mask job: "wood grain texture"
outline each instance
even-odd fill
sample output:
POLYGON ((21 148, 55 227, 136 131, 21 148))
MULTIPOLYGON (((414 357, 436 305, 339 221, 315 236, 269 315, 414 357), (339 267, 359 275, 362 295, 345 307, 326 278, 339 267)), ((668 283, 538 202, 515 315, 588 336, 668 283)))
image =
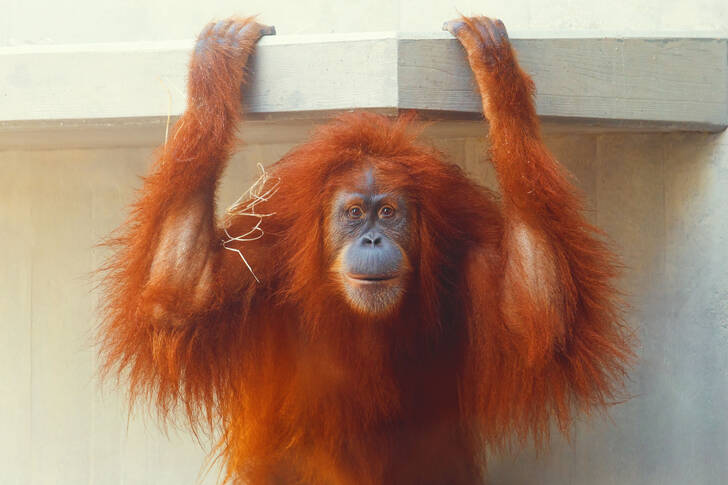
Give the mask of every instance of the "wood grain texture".
MULTIPOLYGON (((621 125, 632 128, 643 125, 676 129, 719 131, 728 125, 728 42, 724 39, 517 39, 513 41, 522 67, 533 76, 537 90, 537 112, 543 117, 567 120, 582 120, 588 124, 621 125)), ((474 81, 456 41, 450 38, 400 38, 399 49, 399 108, 481 114, 480 100, 474 90, 474 81)))

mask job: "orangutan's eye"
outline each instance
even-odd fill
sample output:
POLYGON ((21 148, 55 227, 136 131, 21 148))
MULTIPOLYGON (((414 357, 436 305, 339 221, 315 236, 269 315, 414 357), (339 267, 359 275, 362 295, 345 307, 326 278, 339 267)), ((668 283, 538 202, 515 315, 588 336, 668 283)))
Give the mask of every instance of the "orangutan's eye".
POLYGON ((348 218, 356 220, 356 219, 360 219, 362 218, 364 213, 360 206, 353 206, 348 209, 347 214, 348 218))
POLYGON ((394 216, 395 212, 394 208, 388 205, 387 205, 380 207, 379 213, 379 217, 382 218, 390 218, 394 216))

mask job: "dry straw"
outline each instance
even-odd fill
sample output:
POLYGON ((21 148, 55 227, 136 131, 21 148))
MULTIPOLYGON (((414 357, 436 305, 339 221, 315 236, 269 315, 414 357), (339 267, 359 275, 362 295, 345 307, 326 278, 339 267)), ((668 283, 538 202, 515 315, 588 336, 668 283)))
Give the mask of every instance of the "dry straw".
POLYGON ((238 253, 243 262, 258 283, 260 281, 240 249, 228 245, 234 242, 242 243, 254 241, 262 238, 265 233, 261 227, 264 218, 274 215, 276 213, 258 213, 255 208, 259 203, 268 201, 278 191, 280 184, 280 179, 271 177, 262 164, 257 163, 259 176, 249 189, 245 192, 228 208, 226 220, 223 229, 227 238, 221 242, 225 249, 238 253), (228 230, 234 216, 242 216, 255 218, 256 222, 248 232, 237 236, 232 236, 228 230))

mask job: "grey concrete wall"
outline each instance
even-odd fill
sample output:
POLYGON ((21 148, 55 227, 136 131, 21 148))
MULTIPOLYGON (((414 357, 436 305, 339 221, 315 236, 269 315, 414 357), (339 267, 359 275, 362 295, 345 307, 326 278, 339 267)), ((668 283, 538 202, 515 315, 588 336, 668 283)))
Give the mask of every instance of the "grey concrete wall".
MULTIPOLYGON (((631 375, 631 400, 614 408, 608 418, 585 419, 577 424, 571 444, 555 436, 550 452, 538 456, 530 450, 490 459, 492 484, 715 484, 728 482, 728 190, 728 134, 548 134, 546 142, 576 177, 589 202, 590 217, 610 234, 629 268, 622 283, 632 306, 628 319, 641 337, 640 360, 631 375)), ((204 463, 205 448, 183 431, 171 430, 166 437, 151 419, 136 414, 127 422, 124 396, 113 388, 100 389, 95 379, 97 364, 91 344, 97 294, 93 292, 91 273, 105 255, 95 244, 121 222, 152 156, 152 147, 0 152, 0 322, 0 484, 194 484, 204 463)), ((220 193, 221 206, 233 201, 252 179, 255 162, 271 163, 288 149, 290 145, 259 145, 245 148, 230 165, 220 193)), ((449 138, 434 141, 479 180, 493 185, 492 169, 482 162, 483 139, 449 138)), ((215 483, 215 469, 203 483, 215 483)))

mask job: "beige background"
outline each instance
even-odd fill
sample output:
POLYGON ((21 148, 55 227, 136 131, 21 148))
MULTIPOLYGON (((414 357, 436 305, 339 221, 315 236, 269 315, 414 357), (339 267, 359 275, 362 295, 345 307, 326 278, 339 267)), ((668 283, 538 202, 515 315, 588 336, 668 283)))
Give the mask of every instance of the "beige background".
MULTIPOLYGON (((491 479, 495 484, 627 484, 728 483, 728 134, 671 133, 667 134, 592 133, 588 134, 550 132, 546 142, 574 175, 587 197, 591 218, 609 233, 630 268, 623 283, 633 307, 628 318, 641 337, 640 362, 631 375, 632 400, 613 409, 609 419, 584 420, 576 426, 571 445, 556 437, 550 452, 537 456, 528 450, 490 460, 491 479)), ((0 475, 1 484, 194 484, 204 463, 205 449, 183 431, 170 430, 166 437, 153 420, 137 414, 127 421, 124 397, 112 387, 101 390, 95 378, 96 360, 92 345, 96 301, 91 274, 105 254, 93 246, 122 221, 152 157, 153 146, 37 150, 32 145, 23 150, 0 151, 0 475)), ((212 17, 260 11, 284 33, 438 29, 442 21, 460 12, 486 12, 503 18, 514 36, 649 35, 728 36, 728 3, 716 0, 691 3, 675 1, 551 2, 533 0, 492 5, 479 2, 411 1, 335 2, 251 1, 242 13, 240 3, 222 0, 184 4, 163 1, 103 3, 93 2, 29 4, 11 0, 0 23, 0 44, 98 42, 190 38, 212 17)), ((292 144, 249 145, 231 162, 220 196, 221 206, 233 201, 248 185, 256 162, 275 162, 292 144)), ((482 161, 483 138, 437 138, 434 142, 484 183, 492 183, 492 173, 482 161)), ((203 482, 215 483, 215 470, 203 482)))

